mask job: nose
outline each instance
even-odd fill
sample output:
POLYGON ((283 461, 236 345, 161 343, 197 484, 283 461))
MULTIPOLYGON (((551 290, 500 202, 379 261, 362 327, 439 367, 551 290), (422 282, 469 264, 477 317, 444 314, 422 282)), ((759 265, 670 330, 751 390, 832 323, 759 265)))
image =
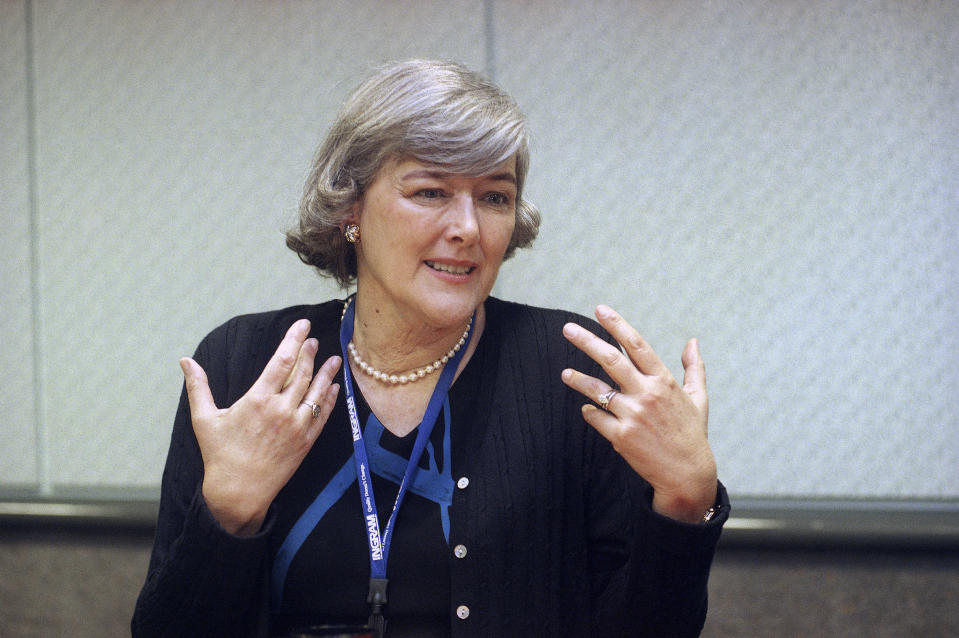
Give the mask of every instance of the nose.
POLYGON ((471 244, 479 238, 479 221, 476 206, 471 193, 462 193, 454 196, 446 212, 447 224, 447 239, 457 243, 471 244))

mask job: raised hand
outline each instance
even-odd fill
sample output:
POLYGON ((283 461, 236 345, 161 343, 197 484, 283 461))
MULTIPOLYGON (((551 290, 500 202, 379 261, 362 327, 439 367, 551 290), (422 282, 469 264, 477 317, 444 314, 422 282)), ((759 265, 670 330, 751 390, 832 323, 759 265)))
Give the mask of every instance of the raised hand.
POLYGON ((707 439, 708 403, 705 380, 705 369, 695 338, 688 342, 682 355, 684 386, 680 385, 650 346, 620 315, 607 306, 599 305, 596 311, 597 320, 623 348, 618 349, 577 324, 565 324, 563 331, 566 338, 600 365, 618 387, 611 387, 604 381, 571 369, 563 370, 563 382, 606 409, 600 409, 591 403, 583 406, 583 418, 613 444, 613 448, 654 488, 653 509, 666 516, 688 522, 698 522, 715 501, 717 485, 716 463, 707 439))
POLYGON ((341 357, 331 356, 313 376, 314 362, 318 346, 316 339, 307 338, 310 328, 309 320, 300 320, 292 325, 259 377, 246 394, 228 408, 222 409, 215 405, 205 372, 200 365, 190 358, 181 359, 194 429, 204 464, 202 494, 212 514, 226 531, 239 535, 251 535, 259 530, 271 502, 297 469, 323 428, 335 402, 340 386, 331 383, 341 363, 341 357))

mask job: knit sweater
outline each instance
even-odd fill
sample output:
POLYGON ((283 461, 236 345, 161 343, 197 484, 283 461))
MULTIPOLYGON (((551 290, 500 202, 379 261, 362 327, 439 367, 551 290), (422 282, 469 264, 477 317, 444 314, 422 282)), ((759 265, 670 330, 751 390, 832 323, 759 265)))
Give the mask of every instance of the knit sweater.
MULTIPOLYGON (((571 367, 602 378, 600 368, 561 336, 562 325, 570 320, 605 336, 597 323, 571 313, 534 308, 489 298, 486 303, 486 326, 478 349, 468 366, 483 366, 467 425, 453 432, 453 464, 457 476, 468 477, 468 488, 455 490, 450 511, 449 545, 469 548, 464 558, 448 553, 450 584, 450 635, 459 638, 486 636, 698 636, 706 616, 708 576, 714 549, 729 510, 723 486, 716 489, 721 514, 705 524, 684 524, 659 515, 651 509, 652 489, 580 415, 584 398, 560 382, 560 371, 571 367)), ((270 550, 277 545, 276 518, 284 506, 281 492, 258 535, 242 538, 225 533, 210 514, 200 492, 203 468, 184 393, 180 401, 163 478, 157 533, 147 577, 131 623, 133 636, 270 636, 270 550)), ((236 317, 206 336, 194 357, 206 371, 217 406, 229 406, 249 390, 294 320, 311 319, 311 335, 319 340, 318 364, 339 350, 340 301, 236 317)), ((333 415, 346 413, 341 393, 333 415)))

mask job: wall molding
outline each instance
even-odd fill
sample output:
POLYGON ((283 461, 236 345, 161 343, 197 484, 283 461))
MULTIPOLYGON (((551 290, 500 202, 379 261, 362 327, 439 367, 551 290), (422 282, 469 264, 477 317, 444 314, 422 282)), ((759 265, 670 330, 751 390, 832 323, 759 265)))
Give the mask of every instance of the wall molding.
MULTIPOLYGON (((721 548, 817 549, 836 548, 942 550, 959 552, 959 501, 780 500, 733 498, 733 510, 720 543, 721 548)), ((44 498, 23 494, 0 496, 0 528, 92 528, 151 532, 155 527, 159 502, 142 494, 134 494, 135 499, 83 498, 78 497, 44 498)))

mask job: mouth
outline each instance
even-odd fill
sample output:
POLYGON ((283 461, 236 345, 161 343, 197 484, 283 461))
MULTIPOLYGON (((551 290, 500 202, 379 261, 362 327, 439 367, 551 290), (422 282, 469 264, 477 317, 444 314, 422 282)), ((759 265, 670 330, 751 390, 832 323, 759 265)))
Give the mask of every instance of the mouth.
POLYGON ((427 266, 434 270, 449 273, 456 275, 466 275, 475 270, 475 266, 461 265, 456 265, 443 263, 427 260, 425 262, 427 266))

